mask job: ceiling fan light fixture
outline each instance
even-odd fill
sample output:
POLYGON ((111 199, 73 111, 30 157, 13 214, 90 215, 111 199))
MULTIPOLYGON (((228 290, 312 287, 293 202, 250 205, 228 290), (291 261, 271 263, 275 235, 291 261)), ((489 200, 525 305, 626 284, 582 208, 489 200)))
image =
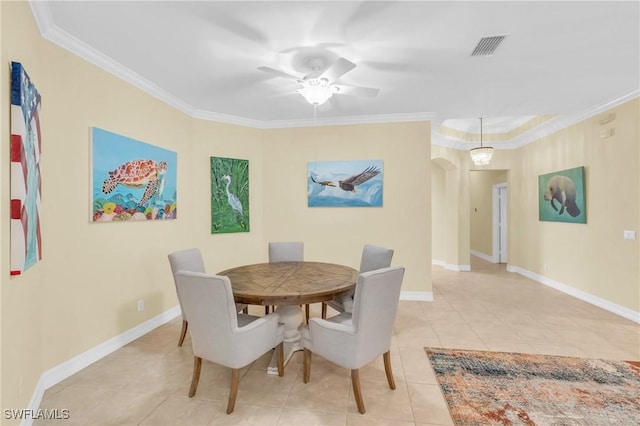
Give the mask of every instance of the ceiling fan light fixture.
POLYGON ((482 118, 480 118, 480 147, 477 147, 470 150, 470 155, 474 165, 478 166, 487 165, 489 164, 493 154, 493 147, 483 147, 482 142, 482 135, 483 137, 482 128, 482 118))
POLYGON ((321 105, 331 98, 334 93, 338 92, 338 88, 329 84, 328 80, 324 78, 309 78, 302 81, 303 88, 296 91, 296 92, 301 94, 309 103, 315 106, 321 105))

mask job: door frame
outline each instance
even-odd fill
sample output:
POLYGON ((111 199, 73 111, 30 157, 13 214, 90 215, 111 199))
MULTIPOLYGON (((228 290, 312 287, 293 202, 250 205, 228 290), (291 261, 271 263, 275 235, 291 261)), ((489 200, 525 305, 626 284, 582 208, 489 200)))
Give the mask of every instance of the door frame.
MULTIPOLYGON (((494 263, 500 263, 504 257, 504 264, 509 260, 505 249, 501 254, 500 247, 499 217, 500 211, 500 206, 499 202, 500 192, 501 189, 508 189, 508 185, 506 181, 492 186, 492 238, 493 244, 492 251, 493 255, 492 257, 494 263)), ((508 204, 504 207, 506 212, 508 204)))

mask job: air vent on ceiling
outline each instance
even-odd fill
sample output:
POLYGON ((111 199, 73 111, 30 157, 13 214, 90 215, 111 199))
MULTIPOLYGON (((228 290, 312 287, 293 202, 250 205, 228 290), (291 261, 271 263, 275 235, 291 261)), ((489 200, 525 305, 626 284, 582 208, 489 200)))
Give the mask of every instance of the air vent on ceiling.
POLYGON ((488 56, 492 55, 497 48, 507 35, 497 35, 495 36, 489 36, 481 38, 471 54, 471 56, 488 56))

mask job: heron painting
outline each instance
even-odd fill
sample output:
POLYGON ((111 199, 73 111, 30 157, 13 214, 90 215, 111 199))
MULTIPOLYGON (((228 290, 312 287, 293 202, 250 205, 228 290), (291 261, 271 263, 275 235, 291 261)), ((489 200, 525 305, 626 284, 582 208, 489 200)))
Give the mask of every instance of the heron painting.
POLYGON ((248 160, 235 159, 218 157, 211 157, 211 234, 243 232, 250 232, 249 202, 249 169, 248 160))
POLYGON ((308 202, 308 207, 381 207, 383 198, 383 169, 381 160, 368 160, 364 161, 347 161, 309 162, 307 178, 308 202))

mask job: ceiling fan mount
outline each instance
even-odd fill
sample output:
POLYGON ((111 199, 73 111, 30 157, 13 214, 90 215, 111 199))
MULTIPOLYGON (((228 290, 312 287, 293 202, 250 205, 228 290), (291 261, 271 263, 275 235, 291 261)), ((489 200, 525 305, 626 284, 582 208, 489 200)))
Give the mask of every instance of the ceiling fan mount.
POLYGON ((324 69, 326 65, 326 61, 323 58, 319 57, 315 57, 308 59, 306 62, 307 66, 314 72, 318 72, 324 69))

